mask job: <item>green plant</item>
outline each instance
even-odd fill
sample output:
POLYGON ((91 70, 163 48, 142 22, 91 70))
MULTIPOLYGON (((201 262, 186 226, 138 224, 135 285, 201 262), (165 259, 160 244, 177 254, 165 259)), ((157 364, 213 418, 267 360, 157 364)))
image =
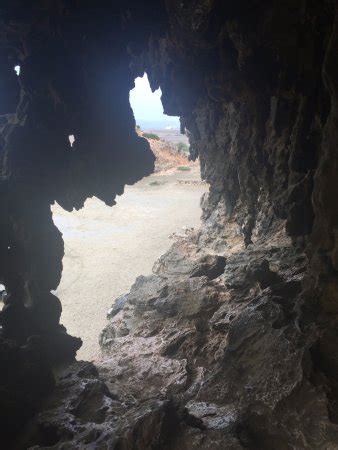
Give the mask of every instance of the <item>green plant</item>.
POLYGON ((160 140, 160 137, 157 135, 153 133, 143 133, 142 136, 148 139, 159 140, 160 140))
POLYGON ((179 166, 178 165, 177 170, 184 171, 190 171, 191 169, 190 167, 186 166, 179 166))
POLYGON ((141 127, 140 126, 136 124, 136 128, 137 130, 141 130, 141 127))
POLYGON ((177 144, 177 148, 179 152, 189 153, 189 151, 190 147, 185 143, 184 142, 180 142, 177 144))

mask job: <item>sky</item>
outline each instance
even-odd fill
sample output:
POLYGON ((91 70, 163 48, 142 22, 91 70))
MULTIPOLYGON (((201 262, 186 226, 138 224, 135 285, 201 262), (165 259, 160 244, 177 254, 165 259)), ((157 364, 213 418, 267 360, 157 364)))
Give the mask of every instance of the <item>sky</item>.
POLYGON ((134 112, 136 124, 141 126, 142 129, 146 125, 153 127, 161 126, 165 127, 172 126, 179 129, 179 117, 173 117, 163 114, 163 109, 161 101, 161 90, 159 89, 153 93, 152 93, 146 73, 142 78, 139 77, 135 79, 135 88, 130 91, 130 104, 134 112))

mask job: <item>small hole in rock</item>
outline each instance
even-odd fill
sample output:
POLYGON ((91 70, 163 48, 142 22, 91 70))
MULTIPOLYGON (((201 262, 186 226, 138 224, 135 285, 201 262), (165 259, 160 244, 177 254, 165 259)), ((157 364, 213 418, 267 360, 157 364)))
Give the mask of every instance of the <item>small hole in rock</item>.
POLYGON ((74 135, 69 135, 68 137, 70 144, 70 145, 72 148, 75 141, 75 139, 74 135))
POLYGON ((16 65, 14 68, 15 73, 16 71, 17 76, 21 75, 20 74, 21 69, 20 65, 16 65))
POLYGON ((6 298, 7 294, 7 293, 5 285, 1 284, 0 285, 0 311, 1 311, 4 305, 4 302, 6 298))

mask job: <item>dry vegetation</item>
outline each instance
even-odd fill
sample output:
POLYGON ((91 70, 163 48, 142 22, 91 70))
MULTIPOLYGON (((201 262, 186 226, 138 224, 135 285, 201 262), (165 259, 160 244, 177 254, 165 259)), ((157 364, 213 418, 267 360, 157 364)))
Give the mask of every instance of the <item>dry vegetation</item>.
POLYGON ((174 169, 180 170, 184 170, 189 171, 191 167, 199 163, 197 163, 189 160, 189 155, 187 151, 188 147, 185 143, 183 148, 180 144, 182 143, 176 144, 160 139, 156 135, 156 138, 153 138, 151 133, 145 133, 137 130, 142 137, 146 138, 150 145, 151 149, 156 157, 155 166, 155 173, 164 172, 174 169))

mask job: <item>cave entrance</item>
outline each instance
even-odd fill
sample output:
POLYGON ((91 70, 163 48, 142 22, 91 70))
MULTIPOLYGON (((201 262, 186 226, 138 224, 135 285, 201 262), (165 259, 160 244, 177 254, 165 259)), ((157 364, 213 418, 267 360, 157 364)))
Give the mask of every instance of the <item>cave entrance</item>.
POLYGON ((130 101, 136 120, 136 132, 147 139, 157 158, 155 173, 130 186, 126 186, 124 194, 117 197, 115 206, 111 208, 96 198, 88 199, 81 211, 65 212, 57 203, 52 207, 54 222, 63 234, 65 248, 62 279, 55 294, 61 299, 63 309, 61 321, 72 335, 82 338, 83 345, 77 355, 77 359, 96 360, 100 356, 99 336, 106 323, 106 315, 117 297, 129 291, 131 286, 139 275, 150 275, 155 260, 168 249, 172 242, 171 235, 175 233, 184 233, 186 229, 198 227, 200 222, 200 197, 208 189, 200 180, 198 163, 189 162, 186 154, 187 138, 179 133, 179 119, 164 116, 159 91, 152 93, 146 76, 135 80, 135 87, 130 94, 130 101))

